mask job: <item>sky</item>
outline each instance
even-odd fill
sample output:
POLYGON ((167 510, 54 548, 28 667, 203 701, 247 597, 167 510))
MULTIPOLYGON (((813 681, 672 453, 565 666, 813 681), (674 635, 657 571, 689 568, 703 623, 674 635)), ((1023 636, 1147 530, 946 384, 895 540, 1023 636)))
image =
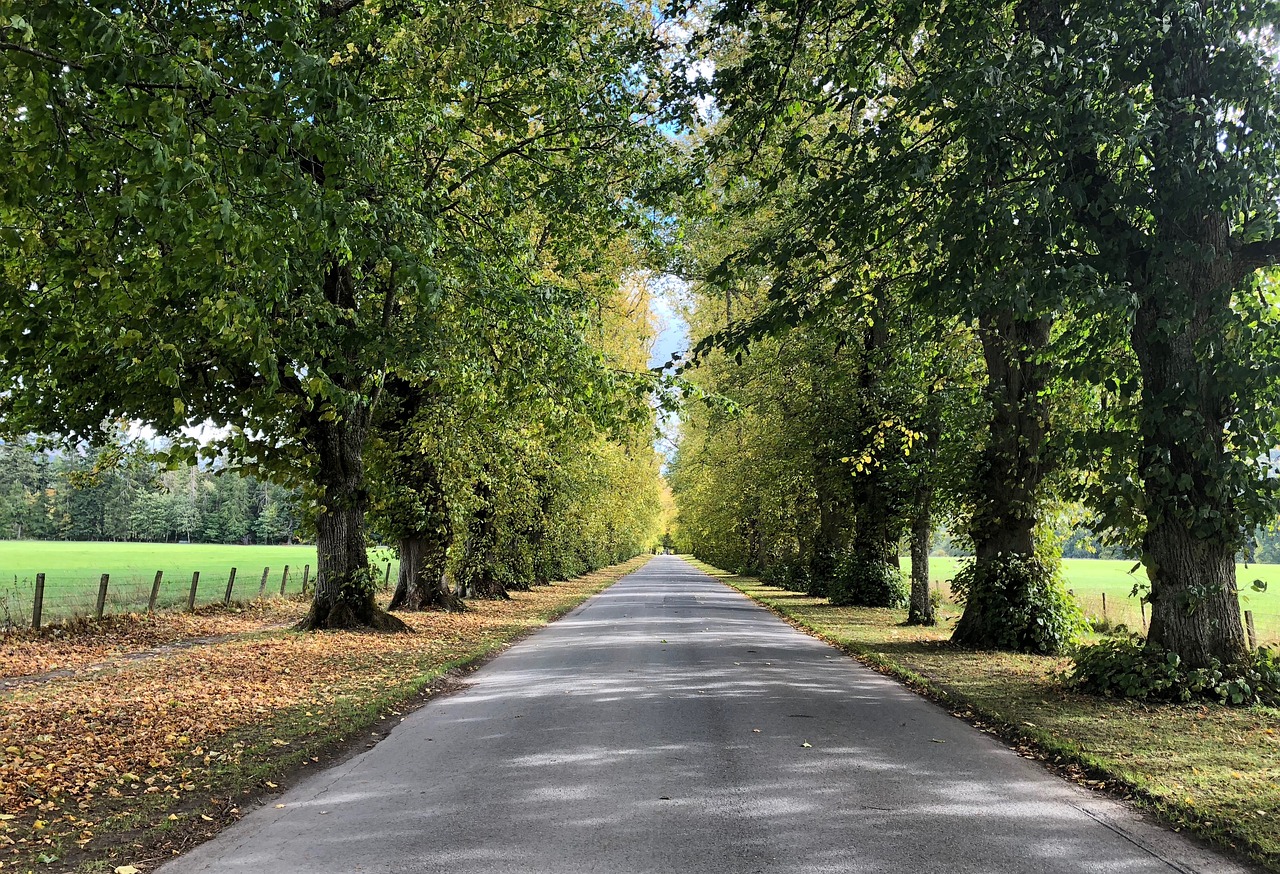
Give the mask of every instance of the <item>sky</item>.
MULTIPOLYGON (((681 301, 687 297, 687 284, 677 276, 667 274, 653 279, 650 307, 654 315, 659 331, 651 350, 649 366, 654 368, 666 365, 675 353, 687 351, 689 344, 689 327, 682 314, 681 301)), ((679 417, 677 413, 659 414, 658 433, 655 439, 655 448, 669 463, 673 460, 677 446, 679 431, 679 417)))
POLYGON ((689 345, 689 328, 680 311, 680 297, 686 293, 686 284, 680 279, 672 275, 665 275, 655 279, 650 306, 659 327, 659 332, 652 348, 649 366, 653 368, 665 365, 674 353, 686 351, 689 345))

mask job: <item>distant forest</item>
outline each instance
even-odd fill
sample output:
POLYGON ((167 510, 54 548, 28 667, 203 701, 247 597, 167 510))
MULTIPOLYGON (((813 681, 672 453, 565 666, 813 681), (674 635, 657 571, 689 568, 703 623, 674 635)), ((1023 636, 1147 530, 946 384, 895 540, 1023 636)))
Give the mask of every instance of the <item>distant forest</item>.
POLYGON ((130 441, 120 434, 115 442, 103 447, 82 447, 74 451, 37 451, 32 444, 0 444, 0 539, 81 540, 279 544, 298 540, 302 505, 298 493, 235 471, 206 466, 184 465, 170 470, 155 462, 151 450, 143 441, 130 441))

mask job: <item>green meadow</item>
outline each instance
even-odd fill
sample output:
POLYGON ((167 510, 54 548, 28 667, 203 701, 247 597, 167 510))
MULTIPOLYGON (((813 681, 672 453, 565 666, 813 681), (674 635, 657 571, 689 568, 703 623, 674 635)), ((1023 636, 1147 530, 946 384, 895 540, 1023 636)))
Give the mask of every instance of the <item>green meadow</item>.
MULTIPOLYGON (((1146 584, 1145 571, 1140 568, 1131 575, 1135 561, 1076 558, 1063 560, 1064 575, 1067 585, 1091 617, 1104 617, 1103 596, 1106 600, 1105 618, 1114 623, 1121 623, 1135 630, 1142 630, 1146 624, 1139 598, 1132 595, 1135 583, 1146 584)), ((1252 612, 1259 643, 1280 643, 1280 564, 1252 564, 1237 566, 1242 608, 1252 612), (1267 583, 1267 590, 1261 593, 1251 590, 1250 585, 1257 578, 1267 583)), ((949 557, 931 557, 930 562, 930 578, 943 586, 954 576, 964 559, 949 557)), ((910 561, 903 559, 903 571, 909 573, 910 561)))
MULTIPOLYGON (((238 601, 258 596, 264 569, 267 573, 266 593, 279 595, 285 565, 289 570, 285 594, 299 594, 307 565, 313 582, 318 559, 315 545, 261 546, 206 544, 138 543, 58 541, 0 541, 0 626, 8 622, 22 624, 30 621, 36 573, 46 574, 43 616, 46 621, 93 613, 101 574, 109 574, 106 613, 126 612, 145 608, 156 571, 164 571, 157 605, 171 607, 186 604, 194 573, 199 573, 196 604, 207 604, 224 599, 231 568, 237 571, 232 597, 238 601)), ((389 563, 393 580, 398 566, 387 549, 374 549, 369 556, 384 579, 389 563)))

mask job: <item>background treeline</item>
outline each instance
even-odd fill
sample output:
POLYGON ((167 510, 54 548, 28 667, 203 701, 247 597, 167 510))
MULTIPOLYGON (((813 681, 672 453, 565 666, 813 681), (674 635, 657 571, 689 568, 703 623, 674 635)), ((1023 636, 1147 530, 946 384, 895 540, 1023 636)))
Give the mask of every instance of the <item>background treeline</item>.
POLYGON ((25 443, 0 444, 0 537, 11 539, 282 544, 305 538, 299 492, 226 469, 183 464, 169 471, 156 462, 144 442, 128 442, 119 433, 108 445, 76 447, 68 451, 39 451, 25 443))

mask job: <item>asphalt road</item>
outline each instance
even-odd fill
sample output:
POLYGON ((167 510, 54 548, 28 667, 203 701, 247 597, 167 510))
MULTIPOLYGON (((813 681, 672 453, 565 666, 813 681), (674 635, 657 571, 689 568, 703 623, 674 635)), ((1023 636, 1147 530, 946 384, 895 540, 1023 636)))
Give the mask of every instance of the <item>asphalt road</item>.
POLYGON ((659 557, 555 624, 518 644, 473 675, 470 688, 413 712, 370 751, 308 779, 161 871, 321 874, 325 872, 532 872, 624 874, 635 872, 903 872, 1151 872, 1245 872, 1242 868, 1146 821, 1120 805, 1067 784, 932 704, 802 633, 675 557, 659 557))

